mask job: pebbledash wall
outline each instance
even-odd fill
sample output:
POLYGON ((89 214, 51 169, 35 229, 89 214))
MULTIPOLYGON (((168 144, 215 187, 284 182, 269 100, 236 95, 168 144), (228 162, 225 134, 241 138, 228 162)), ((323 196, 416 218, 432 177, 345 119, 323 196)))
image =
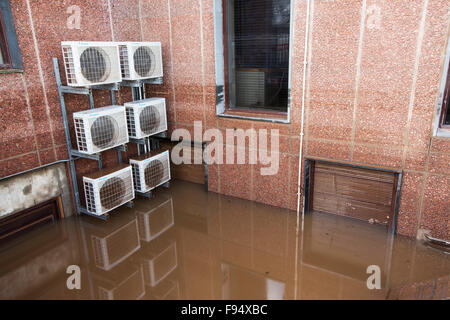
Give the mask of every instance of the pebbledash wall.
MULTIPOLYGON (((349 1, 311 0, 310 39, 306 74, 305 137, 304 156, 368 166, 393 168, 404 172, 397 232, 415 237, 419 229, 431 229, 433 236, 450 239, 450 138, 433 137, 433 128, 449 33, 449 0, 357 0, 349 1), (375 9, 380 14, 375 20, 372 15, 375 9)), ((51 57, 61 58, 60 42, 64 40, 119 41, 161 41, 163 45, 164 85, 147 86, 147 95, 167 98, 170 131, 178 127, 193 131, 193 120, 201 121, 204 128, 259 128, 278 129, 280 134, 280 170, 276 176, 260 176, 260 165, 209 165, 209 187, 211 191, 292 209, 296 208, 297 182, 306 8, 306 0, 294 0, 294 20, 291 68, 291 124, 284 124, 216 117, 216 95, 213 0, 70 0, 64 1, 10 0, 24 66, 24 73, 0 74, 0 173, 2 177, 67 158, 64 134, 51 57), (67 20, 72 12, 67 10, 74 4, 81 9, 80 29, 72 29, 67 20)), ((88 108, 87 96, 67 98, 70 113, 88 108)), ((79 174, 96 171, 96 163, 81 159, 77 164, 79 174)), ((117 94, 118 104, 131 100, 130 88, 124 88, 117 94)), ((108 93, 95 93, 96 106, 109 105, 108 93)), ((106 167, 116 164, 116 151, 105 152, 106 167)), ((131 145, 129 153, 136 152, 131 145)))

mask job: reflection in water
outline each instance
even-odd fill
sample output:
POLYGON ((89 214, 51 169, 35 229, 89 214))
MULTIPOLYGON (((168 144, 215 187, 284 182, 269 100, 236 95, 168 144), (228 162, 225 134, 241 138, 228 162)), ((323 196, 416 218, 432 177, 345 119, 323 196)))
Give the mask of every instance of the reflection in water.
POLYGON ((64 220, 57 224, 47 226, 0 245, 0 299, 276 299, 436 299, 449 297, 448 286, 450 278, 450 257, 443 252, 402 237, 392 237, 384 228, 337 216, 318 213, 307 214, 303 224, 304 233, 299 230, 295 213, 282 209, 203 191, 203 186, 175 180, 169 189, 158 190, 153 199, 138 199, 134 208, 121 208, 106 222, 84 216, 64 220), (81 290, 68 290, 66 286, 66 267, 73 264, 81 267, 81 290), (382 272, 380 290, 368 290, 366 268, 370 265, 379 265, 382 272))
POLYGON ((246 270, 242 268, 223 263, 222 266, 223 281, 222 298, 225 299, 250 299, 263 300, 267 299, 274 300, 282 300, 284 297, 285 283, 283 282, 271 279, 263 275, 246 270))

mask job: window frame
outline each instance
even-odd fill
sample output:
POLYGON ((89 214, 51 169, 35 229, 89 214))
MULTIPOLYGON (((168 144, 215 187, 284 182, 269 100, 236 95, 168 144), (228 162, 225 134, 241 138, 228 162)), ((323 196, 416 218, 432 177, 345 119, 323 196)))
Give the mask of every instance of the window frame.
POLYGON ((16 31, 14 21, 11 10, 9 0, 0 0, 0 22, 2 25, 2 29, 3 31, 1 37, 3 37, 5 43, 7 59, 7 63, 0 65, 0 73, 23 72, 23 67, 22 58, 18 44, 16 31))
POLYGON ((226 14, 227 0, 214 0, 214 30, 215 52, 215 65, 216 87, 216 116, 220 117, 244 119, 290 124, 291 104, 291 98, 292 50, 294 23, 294 13, 295 1, 290 0, 290 16, 289 39, 289 52, 288 75, 288 88, 287 107, 286 112, 280 111, 273 111, 268 109, 242 108, 230 108, 228 98, 228 87, 225 80, 228 79, 228 56, 224 46, 228 43, 226 32, 226 23, 227 18, 226 14))
POLYGON ((450 66, 450 37, 448 41, 446 56, 443 73, 442 75, 438 106, 435 119, 434 132, 434 136, 441 137, 450 137, 450 125, 444 123, 445 116, 448 111, 450 107, 450 82, 449 78, 450 66))

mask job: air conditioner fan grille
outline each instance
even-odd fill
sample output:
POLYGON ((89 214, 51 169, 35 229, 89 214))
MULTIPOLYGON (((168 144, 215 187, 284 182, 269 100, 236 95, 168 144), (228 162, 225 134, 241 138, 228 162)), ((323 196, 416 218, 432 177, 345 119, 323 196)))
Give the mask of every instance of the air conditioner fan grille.
POLYGON ((83 51, 80 57, 80 64, 82 75, 89 81, 94 83, 99 82, 105 81, 108 77, 110 73, 111 63, 109 58, 106 52, 102 49, 98 47, 90 47, 83 51))
POLYGON ((116 140, 118 136, 119 127, 117 121, 113 117, 109 116, 101 116, 96 119, 93 123, 91 127, 91 133, 92 143, 97 147, 102 149, 107 147, 113 145, 116 140))
POLYGON ((146 107, 141 111, 139 119, 141 131, 145 134, 150 134, 154 132, 156 132, 159 127, 160 123, 160 114, 158 110, 155 106, 150 105, 146 107))
POLYGON ((133 55, 134 65, 135 71, 139 76, 144 77, 152 75, 154 71, 155 67, 155 56, 153 52, 150 47, 141 46, 136 49, 133 55))
POLYGON ((152 160, 145 168, 144 170, 145 182, 148 187, 153 188, 159 185, 161 182, 164 176, 165 169, 163 163, 159 160, 152 160))
POLYGON ((125 182, 121 179, 117 177, 112 177, 105 182, 100 189, 100 200, 102 207, 108 210, 113 208, 121 204, 122 204, 124 198, 127 192, 125 182))

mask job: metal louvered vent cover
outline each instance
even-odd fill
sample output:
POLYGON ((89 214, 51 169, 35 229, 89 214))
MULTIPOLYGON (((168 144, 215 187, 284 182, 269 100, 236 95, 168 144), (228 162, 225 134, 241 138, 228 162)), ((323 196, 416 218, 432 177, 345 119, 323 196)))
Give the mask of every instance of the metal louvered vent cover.
POLYGON ((121 179, 117 177, 112 178, 107 180, 100 189, 100 200, 102 207, 108 210, 113 208, 121 204, 126 194, 126 187, 125 182, 121 179))
POLYGON ((141 131, 146 134, 149 134, 156 131, 156 130, 159 126, 160 122, 160 115, 158 109, 154 106, 147 106, 141 111, 139 119, 141 131))
POLYGON ((91 136, 93 144, 99 148, 105 148, 113 144, 117 138, 119 130, 119 127, 117 122, 113 117, 109 116, 101 116, 94 121, 91 127, 91 136))
POLYGON ((152 50, 148 47, 140 46, 142 47, 137 48, 133 55, 135 72, 140 76, 143 77, 148 76, 153 74, 155 67, 155 56, 152 50))
POLYGON ((147 186, 152 188, 155 187, 160 184, 164 176, 164 167, 163 163, 159 160, 152 160, 146 167, 144 171, 145 178, 145 182, 147 186))
POLYGON ((96 47, 90 47, 83 51, 80 57, 80 63, 81 71, 84 77, 91 82, 101 82, 107 79, 110 73, 111 64, 108 56, 104 50, 100 48, 96 47))

